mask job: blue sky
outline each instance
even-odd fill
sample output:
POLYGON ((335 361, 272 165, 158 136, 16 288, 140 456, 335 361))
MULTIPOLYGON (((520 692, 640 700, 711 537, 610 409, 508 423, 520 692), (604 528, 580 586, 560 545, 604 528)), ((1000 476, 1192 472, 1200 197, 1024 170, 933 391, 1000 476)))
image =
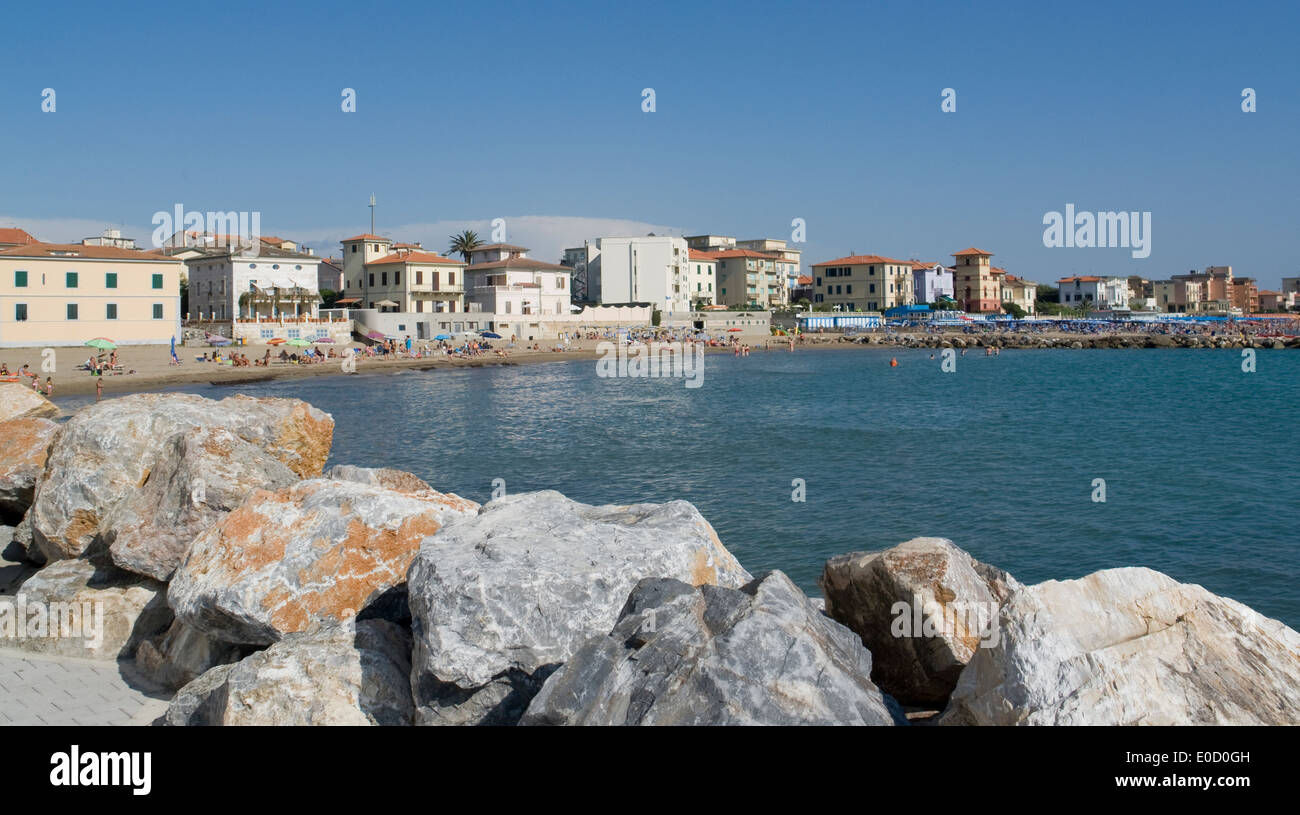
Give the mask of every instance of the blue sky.
POLYGON ((949 253, 973 245, 995 252, 995 263, 1039 282, 1087 272, 1165 276, 1225 263, 1269 288, 1300 271, 1294 240, 1300 176, 1300 60, 1294 55, 1300 15, 1295 4, 1089 3, 821 3, 550 4, 506 3, 131 4, 106 14, 98 3, 21 4, 5 11, 9 40, 0 55, 0 225, 20 225, 48 240, 76 239, 118 223, 144 243, 153 213, 174 208, 261 211, 263 232, 304 240, 321 253, 337 252, 337 238, 369 229, 367 197, 377 194, 377 230, 443 250, 451 228, 506 218, 509 240, 528 243, 545 259, 586 237, 647 229, 789 238, 793 217, 807 222, 807 264, 857 252, 950 261, 949 253), (1069 203, 1081 210, 1151 211, 1152 255, 1139 261, 1124 249, 1044 248, 1042 216, 1069 203), (344 87, 357 89, 357 113, 339 110, 344 87), (941 113, 941 89, 957 90, 957 112, 941 113), (1241 91, 1256 89, 1258 112, 1242 113, 1241 91), (57 112, 41 112, 41 90, 57 91, 57 112), (655 88, 656 112, 641 112, 642 88, 655 88))

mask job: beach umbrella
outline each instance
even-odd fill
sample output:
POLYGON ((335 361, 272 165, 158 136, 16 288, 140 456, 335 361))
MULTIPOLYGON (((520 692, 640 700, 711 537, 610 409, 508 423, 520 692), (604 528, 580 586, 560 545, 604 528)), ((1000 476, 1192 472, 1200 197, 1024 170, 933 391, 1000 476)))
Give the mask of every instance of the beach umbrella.
POLYGON ((314 338, 313 342, 320 343, 332 343, 336 342, 331 338, 329 337, 319 337, 315 339, 314 338))
POLYGON ((232 341, 228 338, 222 337, 210 337, 208 341, 210 345, 219 346, 229 345, 232 341))
POLYGON ((372 331, 367 334, 367 338, 375 340, 384 339, 385 335, 381 332, 377 331, 372 331))
POLYGON ((310 345, 310 342, 304 339, 299 338, 288 339, 287 344, 291 346, 301 347, 310 345))
POLYGON ((443 333, 436 336, 432 339, 440 341, 453 339, 450 335, 443 333))
POLYGON ((84 345, 104 350, 108 350, 115 349, 117 346, 113 341, 107 338, 99 337, 85 341, 84 345))
POLYGON ((740 332, 743 330, 739 328, 731 328, 727 330, 729 331, 727 332, 740 332))
POLYGON ((269 345, 279 345, 285 343, 286 341, 284 338, 276 337, 268 340, 267 343, 269 345))
POLYGON ((479 334, 484 338, 497 339, 503 338, 499 334, 489 331, 484 331, 479 334))

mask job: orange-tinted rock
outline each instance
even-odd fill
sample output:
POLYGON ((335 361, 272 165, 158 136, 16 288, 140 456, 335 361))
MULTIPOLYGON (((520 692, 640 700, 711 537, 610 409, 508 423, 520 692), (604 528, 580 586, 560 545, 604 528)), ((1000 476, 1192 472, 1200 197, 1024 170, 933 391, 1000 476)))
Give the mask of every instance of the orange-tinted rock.
POLYGON ((257 491, 220 523, 194 541, 186 559, 173 576, 168 600, 180 619, 195 628, 228 641, 258 645, 273 643, 287 633, 304 631, 320 623, 350 619, 386 591, 405 582, 407 569, 423 541, 452 519, 476 513, 479 504, 457 496, 429 491, 411 495, 372 485, 321 478, 309 480, 275 492, 257 491))
POLYGON ((0 513, 20 518, 31 505, 36 480, 43 470, 50 445, 59 426, 48 419, 36 417, 26 417, 0 422, 0 443, 3 447, 3 454, 0 458, 0 513))

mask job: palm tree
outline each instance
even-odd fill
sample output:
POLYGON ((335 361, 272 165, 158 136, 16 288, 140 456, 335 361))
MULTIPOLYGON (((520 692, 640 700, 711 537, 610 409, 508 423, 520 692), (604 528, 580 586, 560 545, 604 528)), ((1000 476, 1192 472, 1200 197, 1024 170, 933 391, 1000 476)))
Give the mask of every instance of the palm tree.
POLYGON ((450 236, 449 254, 460 253, 468 265, 471 251, 485 244, 479 238, 476 232, 470 230, 466 230, 461 233, 450 236))

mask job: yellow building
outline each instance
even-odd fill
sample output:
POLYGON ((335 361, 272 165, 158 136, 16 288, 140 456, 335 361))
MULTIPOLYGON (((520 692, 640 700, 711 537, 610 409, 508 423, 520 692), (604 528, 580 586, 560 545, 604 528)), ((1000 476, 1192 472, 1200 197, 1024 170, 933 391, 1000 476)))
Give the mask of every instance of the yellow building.
POLYGON ((0 347, 79 346, 91 338, 105 337, 119 345, 166 344, 180 336, 180 275, 183 264, 174 259, 116 247, 34 243, 0 250, 0 347))
POLYGON ((911 262, 875 255, 854 255, 812 265, 813 279, 812 300, 815 308, 827 308, 831 310, 876 312, 895 307, 916 304, 911 262))

